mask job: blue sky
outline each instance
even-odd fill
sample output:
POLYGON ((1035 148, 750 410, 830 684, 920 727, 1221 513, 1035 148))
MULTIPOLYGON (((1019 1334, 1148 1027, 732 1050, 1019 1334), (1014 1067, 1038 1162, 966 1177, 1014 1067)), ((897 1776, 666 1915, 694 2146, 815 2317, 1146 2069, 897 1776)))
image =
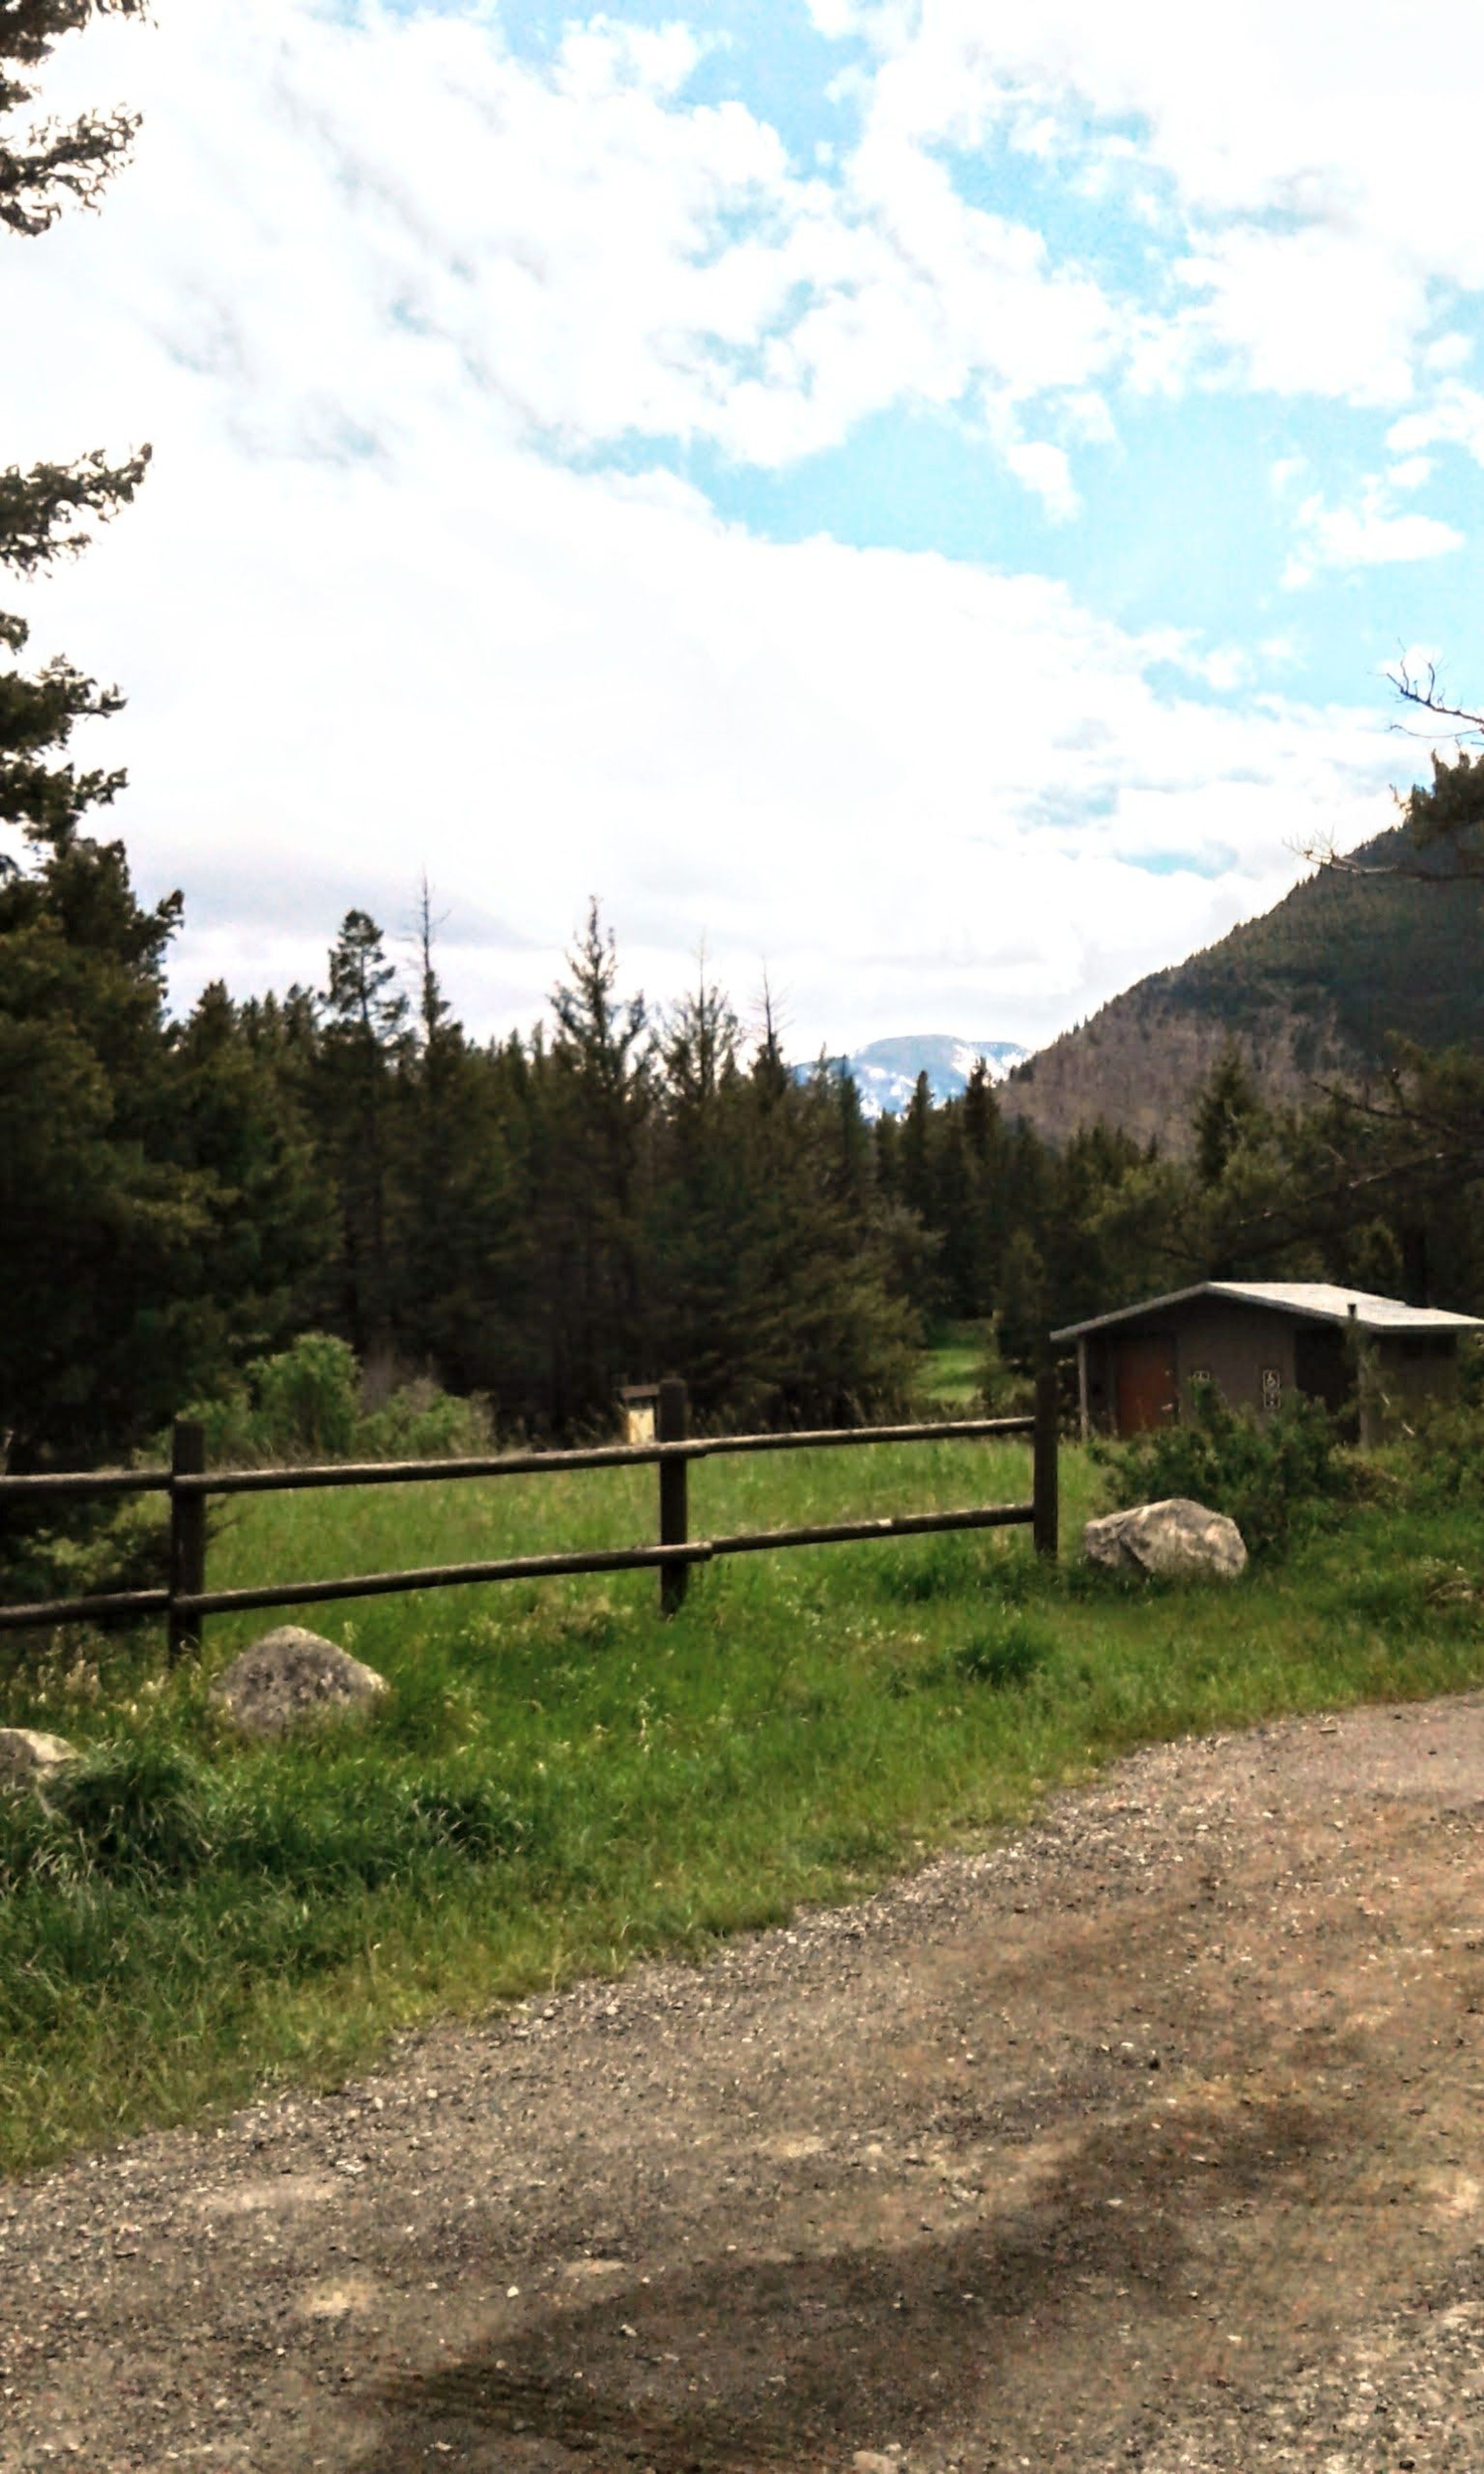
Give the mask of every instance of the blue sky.
POLYGON ((28 599, 38 652, 63 648, 130 696, 106 743, 132 779, 116 813, 146 886, 186 891, 174 991, 317 980, 342 910, 360 903, 403 935, 422 868, 434 884, 452 994, 480 1030, 534 1018, 588 893, 600 895, 633 976, 663 999, 706 961, 745 1007, 767 969, 802 1052, 926 1029, 1036 1043, 1281 895, 1315 843, 1348 847, 1392 819, 1389 789, 1426 770, 1384 673, 1434 656, 1463 703, 1484 697, 1484 643, 1473 582, 1484 462, 1483 250, 1469 186, 1484 21, 1448 0, 1423 47, 1399 17, 1258 0, 1221 25, 1162 0, 1045 0, 1018 14, 980 0, 838 0, 571 11, 539 1, 160 0, 154 27, 108 24, 60 46, 45 103, 133 102, 144 132, 103 210, 0 252, 0 322, 37 346, 0 364, 8 458, 153 441, 156 464, 138 504, 28 599))

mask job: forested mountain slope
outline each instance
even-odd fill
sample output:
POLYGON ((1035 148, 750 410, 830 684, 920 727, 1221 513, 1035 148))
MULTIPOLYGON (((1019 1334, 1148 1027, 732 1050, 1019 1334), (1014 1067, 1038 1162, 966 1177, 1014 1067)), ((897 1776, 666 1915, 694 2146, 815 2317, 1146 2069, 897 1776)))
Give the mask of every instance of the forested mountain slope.
POLYGON ((1003 1108, 1057 1142, 1101 1118, 1179 1151, 1188 1146, 1189 1092, 1234 1040, 1265 1099, 1281 1105, 1309 1100, 1317 1079, 1360 1080, 1386 1060, 1396 1034, 1431 1048, 1457 1045, 1484 1054, 1484 887, 1450 878, 1447 854, 1416 854, 1400 829, 1378 837, 1354 856, 1379 872, 1366 877, 1326 869, 1299 885, 1268 912, 1176 966, 1151 975, 1012 1072, 1002 1090, 1003 1108), (1405 853, 1411 866, 1428 865, 1427 880, 1382 872, 1405 853))

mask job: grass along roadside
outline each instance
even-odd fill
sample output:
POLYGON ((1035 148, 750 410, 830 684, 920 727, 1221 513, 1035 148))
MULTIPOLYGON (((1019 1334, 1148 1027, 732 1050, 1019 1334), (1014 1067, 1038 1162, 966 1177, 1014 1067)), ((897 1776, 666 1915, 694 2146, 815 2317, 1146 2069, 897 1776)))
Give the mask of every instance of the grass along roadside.
MULTIPOLYGON (((247 1750, 222 1736, 205 1702, 204 1678, 275 1615, 214 1620, 203 1669, 160 1682, 158 1636, 64 1649, 46 1675, 9 1678, 0 1713, 106 1749, 75 1812, 0 1811, 0 2166, 18 2171, 147 2124, 185 2120, 242 2099, 267 2076, 323 2084, 367 2058, 390 2029, 675 1949, 856 1891, 938 1847, 982 1839, 1134 1742, 1305 1708, 1457 1688, 1484 1680, 1484 1619, 1458 1572, 1477 1578, 1484 1543, 1473 1509, 1446 1502, 1423 1513, 1363 1507, 1229 1589, 1140 1589, 1070 1564, 1042 1570, 1022 1532, 793 1551, 704 1569, 673 1622, 659 1620, 654 1574, 455 1590, 308 1610, 305 1619, 383 1669, 396 1688, 365 1732, 247 1750)), ((653 1537, 654 1473, 630 1472, 239 1498, 212 1543, 211 1578, 224 1586, 653 1537)), ((1030 1456, 1021 1444, 943 1444, 706 1462, 691 1476, 698 1534, 1023 1496, 1030 1456)), ((1083 1453, 1064 1454, 1064 1536, 1074 1539, 1098 1481, 1083 1453)))

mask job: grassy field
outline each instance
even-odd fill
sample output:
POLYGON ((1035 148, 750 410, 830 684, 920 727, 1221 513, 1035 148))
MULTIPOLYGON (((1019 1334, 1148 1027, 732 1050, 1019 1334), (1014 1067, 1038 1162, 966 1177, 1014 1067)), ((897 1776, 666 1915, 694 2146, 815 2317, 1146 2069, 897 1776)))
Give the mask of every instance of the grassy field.
MULTIPOLYGON (((104 1748, 63 1811, 0 1806, 0 2164, 19 2171, 140 2126, 198 2117, 276 2075, 321 2084, 369 2056, 390 2028, 531 1990, 785 1916, 799 1901, 844 1897, 935 1848, 982 1840, 1136 1741, 1378 1695, 1418 1695, 1484 1681, 1484 1619, 1457 1571, 1478 1573, 1481 1525, 1472 1510, 1396 1511, 1370 1504, 1230 1589, 1177 1590, 1037 1564, 1024 1530, 746 1557, 699 1571, 682 1614, 661 1622, 655 1573, 446 1591, 307 1610, 304 1619, 382 1669, 395 1688, 369 1728, 286 1747, 242 1748, 222 1734, 205 1700, 205 1678, 278 1614, 212 1621, 202 1669, 161 1679, 159 1637, 63 1644, 44 1672, 13 1670, 0 1692, 0 1716, 104 1748)), ((238 1498, 212 1540, 213 1586, 652 1539, 653 1471, 238 1498)), ((1024 1496, 1030 1457, 1022 1443, 941 1443, 703 1463, 691 1479, 695 1534, 1024 1496)), ((1096 1472, 1072 1449, 1064 1454, 1064 1539, 1072 1541, 1096 1493, 1096 1472)))
POLYGON ((934 1337, 934 1343, 922 1355, 918 1386, 927 1407, 965 1417, 981 1414, 983 1364, 992 1325, 979 1321, 944 1323, 934 1337))

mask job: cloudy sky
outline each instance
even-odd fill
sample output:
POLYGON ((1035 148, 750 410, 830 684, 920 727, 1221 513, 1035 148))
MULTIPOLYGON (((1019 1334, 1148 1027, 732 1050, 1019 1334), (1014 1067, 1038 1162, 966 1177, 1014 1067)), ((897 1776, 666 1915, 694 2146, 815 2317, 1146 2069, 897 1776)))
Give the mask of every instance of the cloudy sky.
POLYGON ((1403 12, 1348 0, 1259 0, 1215 14, 1176 0, 630 0, 591 16, 533 0, 156 0, 154 26, 108 22, 60 44, 42 94, 55 110, 123 101, 145 115, 134 156, 96 215, 70 214, 43 240, 0 240, 0 461, 155 446, 147 488, 84 557, 22 595, 38 656, 61 649, 131 699, 85 755, 131 769, 116 815, 145 891, 185 890, 174 995, 323 981, 325 948, 352 903, 404 938, 427 870, 450 994, 480 1031, 534 1019, 589 893, 601 897, 631 982, 664 999, 693 975, 698 949, 745 1010, 767 969, 799 1053, 930 1029, 1034 1044, 1278 898, 1316 836, 1346 848, 1393 819, 1389 789, 1426 772, 1426 742, 1399 738, 1387 667, 1434 655, 1461 701, 1484 699, 1484 629, 1475 584, 1484 468, 1484 234, 1474 190, 1484 18, 1474 0, 1438 0, 1420 40, 1403 12))

